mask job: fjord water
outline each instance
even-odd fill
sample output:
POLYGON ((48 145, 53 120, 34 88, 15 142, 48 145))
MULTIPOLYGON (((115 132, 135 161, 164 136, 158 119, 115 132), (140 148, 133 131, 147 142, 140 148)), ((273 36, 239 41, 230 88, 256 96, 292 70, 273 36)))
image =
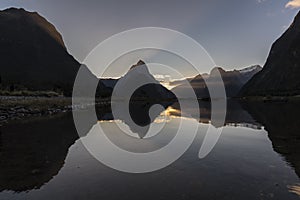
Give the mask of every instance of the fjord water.
POLYGON ((1 127, 0 154, 0 199, 118 199, 282 199, 299 199, 300 187, 300 152, 299 148, 300 140, 299 125, 297 121, 300 111, 294 109, 299 107, 299 102, 279 103, 249 102, 228 102, 228 110, 224 126, 214 128, 223 128, 222 134, 217 144, 210 154, 202 160, 197 157, 208 127, 214 125, 209 123, 210 115, 210 106, 208 102, 199 102, 201 115, 191 113, 193 117, 189 118, 181 117, 180 106, 176 103, 171 105, 163 104, 166 110, 157 116, 155 120, 140 117, 148 109, 149 105, 139 106, 131 116, 137 116, 137 123, 150 123, 154 128, 161 129, 159 140, 154 143, 150 138, 141 139, 143 146, 129 141, 119 141, 116 133, 120 131, 118 125, 130 131, 131 127, 125 119, 113 119, 111 110, 102 108, 98 109, 98 122, 111 138, 113 142, 130 151, 145 152, 160 148, 165 145, 173 138, 180 121, 184 119, 187 123, 186 134, 190 132, 188 124, 199 124, 199 130, 194 142, 181 158, 169 166, 161 170, 145 174, 130 174, 117 171, 102 164, 91 156, 82 144, 82 140, 87 140, 91 138, 88 134, 80 139, 76 132, 71 113, 45 118, 11 123, 1 127))

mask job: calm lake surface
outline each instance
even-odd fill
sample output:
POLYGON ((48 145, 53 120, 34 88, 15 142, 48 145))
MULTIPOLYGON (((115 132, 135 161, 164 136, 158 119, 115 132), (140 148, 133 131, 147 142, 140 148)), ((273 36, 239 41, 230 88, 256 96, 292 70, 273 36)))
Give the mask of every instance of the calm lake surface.
MULTIPOLYGON (((282 103, 253 102, 249 103, 229 101, 226 119, 221 137, 215 147, 209 155, 202 159, 197 158, 199 151, 208 127, 214 125, 209 123, 210 119, 210 106, 208 102, 199 102, 201 115, 193 114, 193 108, 190 109, 192 118, 182 117, 178 104, 164 105, 166 110, 160 114, 153 120, 142 118, 149 106, 137 105, 132 116, 136 116, 137 123, 150 123, 154 128, 161 129, 162 136, 154 142, 149 139, 139 139, 145 142, 141 145, 127 141, 119 141, 116 133, 121 130, 115 125, 131 130, 130 124, 126 123, 126 119, 113 119, 110 109, 101 108, 97 109, 98 121, 102 128, 106 130, 114 142, 124 149, 145 152, 160 148, 165 145, 173 138, 180 121, 184 120, 187 125, 185 134, 189 134, 189 125, 199 124, 199 130, 193 143, 180 159, 167 167, 155 172, 143 174, 132 174, 116 171, 102 164, 90 155, 81 142, 93 138, 88 134, 80 139, 76 131, 71 113, 45 118, 11 123, 1 127, 0 146, 0 199, 57 199, 69 200, 85 199, 213 199, 300 199, 300 134, 299 129, 300 103, 296 102, 282 103)), ((92 123, 86 129, 92 128, 92 123)))

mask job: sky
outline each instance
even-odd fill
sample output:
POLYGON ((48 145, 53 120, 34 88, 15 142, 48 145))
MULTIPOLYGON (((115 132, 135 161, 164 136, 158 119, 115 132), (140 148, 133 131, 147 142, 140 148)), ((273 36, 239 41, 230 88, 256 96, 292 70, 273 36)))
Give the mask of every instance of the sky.
POLYGON ((29 11, 36 11, 43 16, 49 21, 54 24, 63 37, 68 50, 78 61, 82 62, 92 49, 97 46, 100 42, 113 35, 129 29, 141 27, 162 27, 172 29, 186 34, 194 39, 202 45, 212 57, 216 64, 228 70, 236 68, 241 68, 256 64, 264 65, 272 43, 288 28, 300 7, 300 0, 210 0, 153 0, 149 1, 137 0, 106 0, 4 0, 0 0, 0 8, 3 9, 10 7, 22 7, 29 11))

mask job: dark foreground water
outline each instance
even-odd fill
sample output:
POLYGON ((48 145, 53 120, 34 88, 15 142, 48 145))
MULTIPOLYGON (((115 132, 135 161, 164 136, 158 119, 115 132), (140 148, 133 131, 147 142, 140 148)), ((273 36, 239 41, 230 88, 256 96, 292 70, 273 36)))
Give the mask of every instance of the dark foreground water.
MULTIPOLYGON (((198 158, 199 150, 208 127, 213 125, 209 123, 210 115, 210 107, 208 102, 200 102, 201 116, 195 114, 190 118, 181 118, 179 106, 175 104, 165 106, 166 110, 158 116, 151 124, 158 129, 163 128, 161 134, 166 135, 156 144, 146 141, 145 149, 153 149, 166 143, 168 138, 174 134, 180 120, 185 120, 187 125, 185 134, 189 134, 189 126, 198 123, 200 127, 195 141, 185 154, 178 160, 169 166, 161 170, 145 174, 129 174, 110 169, 92 157, 82 144, 82 140, 92 140, 90 135, 79 138, 75 129, 71 113, 53 117, 12 123, 1 127, 0 148, 0 199, 52 199, 74 200, 82 199, 178 199, 299 199, 300 195, 300 120, 300 104, 296 102, 284 103, 245 103, 229 102, 227 115, 222 134, 217 144, 211 153, 203 159, 198 158)), ((98 109, 99 124, 112 135, 120 129, 116 128, 116 123, 125 129, 131 128, 124 119, 113 119, 109 109, 98 109)), ((129 142, 124 148, 132 149, 136 147, 129 142)), ((139 113, 144 112, 136 108, 139 113)), ((138 120, 144 120, 138 116, 138 120)))

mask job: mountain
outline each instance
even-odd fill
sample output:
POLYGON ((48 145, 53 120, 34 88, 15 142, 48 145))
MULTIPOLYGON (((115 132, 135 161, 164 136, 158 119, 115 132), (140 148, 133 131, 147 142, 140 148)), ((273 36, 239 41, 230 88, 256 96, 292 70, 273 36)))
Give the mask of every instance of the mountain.
POLYGON ((0 67, 0 83, 2 89, 8 89, 12 90, 16 89, 41 90, 49 90, 60 91, 67 95, 71 94, 73 83, 80 65, 67 51, 61 35, 54 26, 36 12, 29 12, 22 9, 10 8, 0 12, 0 24, 1 28, 0 35, 0 56, 1 60, 0 67))
POLYGON ((144 61, 140 60, 136 63, 138 64, 133 65, 125 75, 118 80, 117 80, 116 84, 122 86, 118 88, 117 89, 115 94, 120 98, 127 97, 129 89, 135 87, 140 83, 143 85, 135 90, 132 95, 131 99, 147 99, 156 100, 161 99, 159 100, 166 99, 174 99, 176 98, 174 94, 166 88, 159 83, 151 74, 149 71, 147 66, 144 61), (146 80, 149 84, 143 84, 146 80))
POLYGON ((101 82, 107 87, 113 89, 117 83, 118 79, 108 78, 106 79, 101 79, 101 82))
POLYGON ((237 71, 243 76, 240 76, 241 80, 242 83, 245 84, 251 79, 254 75, 262 70, 262 67, 259 65, 255 65, 253 66, 247 67, 237 71))
MULTIPOLYGON (((176 101, 176 96, 170 91, 159 83, 151 74, 146 64, 141 60, 136 64, 132 65, 127 73, 118 80, 109 80, 110 83, 116 83, 113 87, 113 94, 111 103, 111 107, 113 110, 113 116, 116 119, 121 119, 124 123, 128 125, 132 132, 136 133, 140 138, 144 138, 150 127, 150 125, 160 113, 175 101, 176 101), (129 100, 127 101, 117 101, 119 100, 129 100), (128 110, 130 115, 128 117, 128 110), (159 104, 161 106, 156 106, 159 104)), ((105 118, 112 116, 112 115, 106 115, 105 118)), ((100 114, 105 113, 100 110, 100 114)))
POLYGON ((295 18, 293 22, 283 35, 272 45, 271 50, 262 71, 256 74, 242 89, 240 93, 241 96, 249 96, 272 95, 295 95, 300 94, 300 11, 295 18))
MULTIPOLYGON (((92 91, 96 84, 97 88, 96 89, 95 97, 100 97, 107 98, 111 96, 113 88, 108 87, 98 78, 91 72, 87 66, 83 64, 80 68, 78 74, 80 74, 81 75, 77 77, 77 81, 80 82, 80 87, 78 84, 75 91, 74 89, 73 94, 72 92, 73 97, 78 97, 78 100, 81 101, 80 98, 83 97, 90 97, 90 94, 94 92, 95 91, 92 91)), ((79 104, 83 102, 78 102, 79 104)))
MULTIPOLYGON (((200 74, 191 79, 187 79, 187 80, 190 84, 194 90, 198 98, 203 99, 209 98, 209 93, 208 89, 206 85, 206 82, 210 84, 219 84, 217 76, 220 73, 224 84, 227 97, 235 97, 239 92, 242 87, 248 80, 252 78, 252 76, 258 72, 262 69, 259 65, 254 65, 256 66, 251 66, 240 70, 226 71, 220 67, 216 67, 211 70, 210 74, 204 74, 200 75, 200 74)), ((185 87, 189 87, 185 84, 182 84, 172 89, 173 92, 181 92, 181 93, 185 91, 185 87)))

